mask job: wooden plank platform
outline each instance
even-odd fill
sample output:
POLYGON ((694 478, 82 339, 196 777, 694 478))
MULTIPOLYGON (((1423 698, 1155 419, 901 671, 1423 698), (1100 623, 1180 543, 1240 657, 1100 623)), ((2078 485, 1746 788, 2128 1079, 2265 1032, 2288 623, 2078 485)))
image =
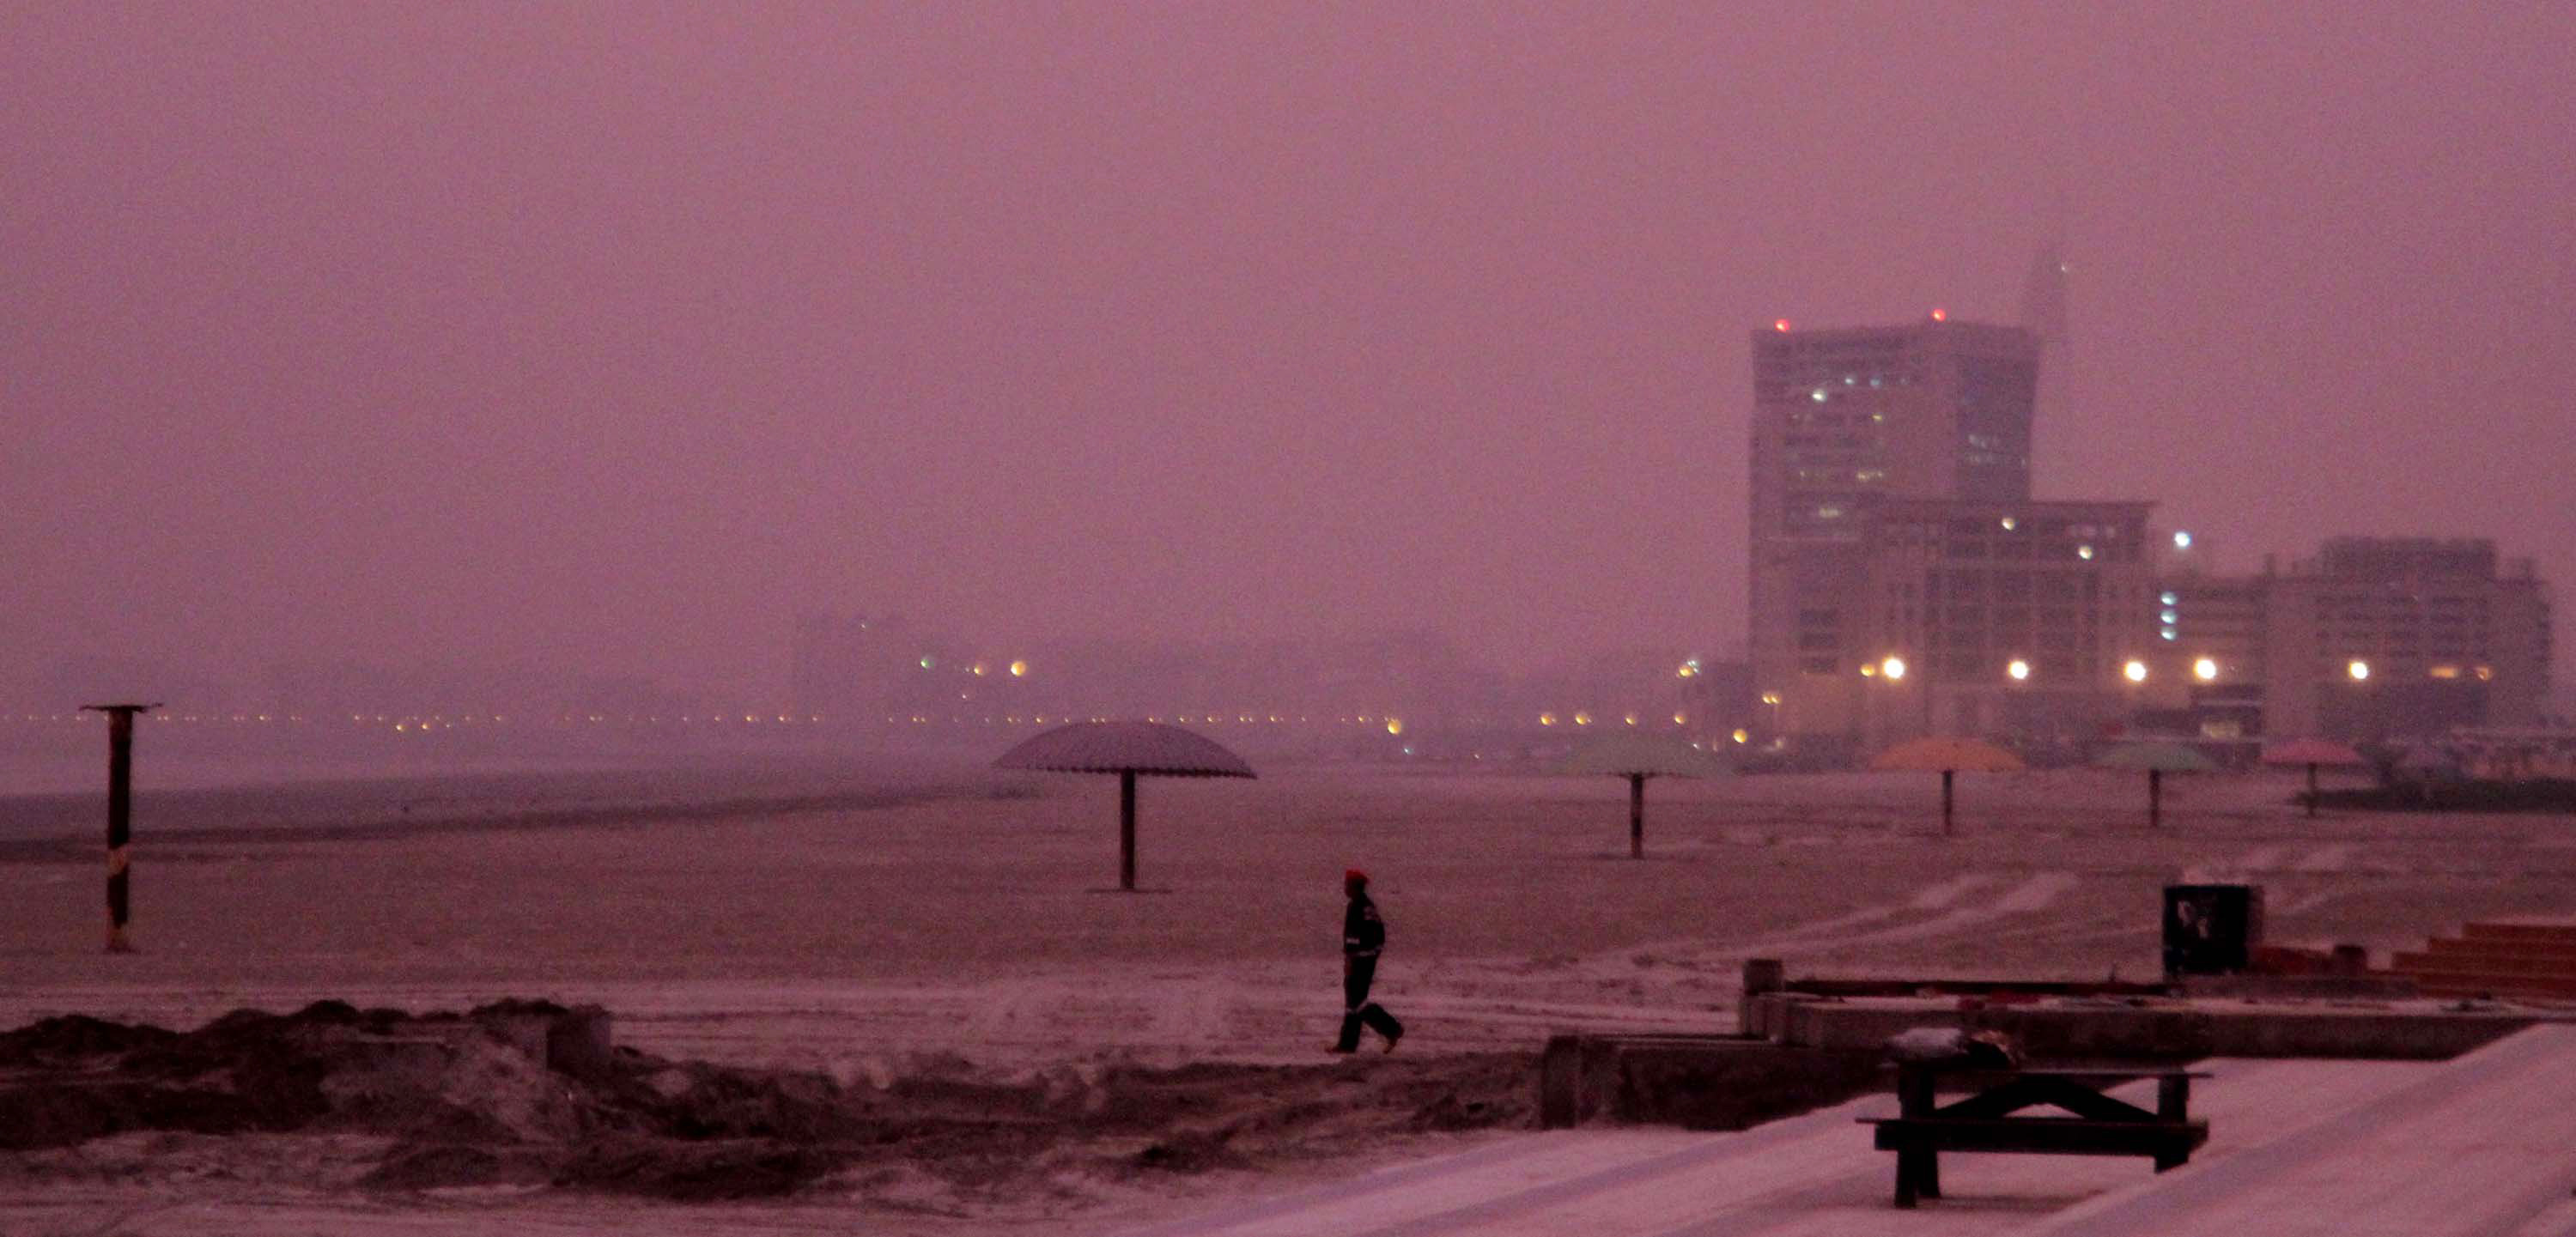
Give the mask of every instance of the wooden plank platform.
POLYGON ((2382 1234, 2416 1237, 2504 1237, 2522 1230, 2546 1209, 2563 1204, 2576 1183, 2576 1026, 2549 1025, 2532 1028, 2451 1062, 2413 1083, 2266 1144, 2171 1174, 2151 1186, 2074 1207, 2029 1231, 2033 1235, 2107 1237, 2236 1237, 2255 1232, 2270 1237, 2365 1237, 2382 1234))
MULTIPOLYGON (((1878 1096, 1735 1134, 1690 1134, 1671 1130, 1585 1129, 1510 1136, 1464 1151, 1139 1230, 1133 1237, 1283 1237, 1320 1233, 1364 1237, 1550 1237, 1571 1232, 1590 1237, 2222 1237, 2560 1237, 2576 1227, 2576 1026, 2540 1025, 2445 1064, 2271 1059, 2210 1061, 2211 1080, 2193 1089, 2193 1115, 2209 1120, 2210 1139, 2189 1164, 2158 1176, 2142 1161, 2080 1157, 1959 1154, 1943 1162, 1943 1198, 1906 1212, 1889 1205, 1886 1160, 1855 1118, 1896 1116, 1894 1097, 1878 1096)), ((2113 1092, 2151 1104, 2152 1082, 2113 1092)))

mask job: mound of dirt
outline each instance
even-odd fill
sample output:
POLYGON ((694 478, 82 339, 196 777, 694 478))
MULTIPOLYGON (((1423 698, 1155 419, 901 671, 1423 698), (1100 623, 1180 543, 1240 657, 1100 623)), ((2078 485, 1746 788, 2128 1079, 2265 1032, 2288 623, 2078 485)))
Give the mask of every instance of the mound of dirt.
POLYGON ((733 1068, 609 1047, 605 1012, 514 1000, 459 1013, 413 1014, 324 1001, 286 1015, 240 1010, 186 1033, 75 1016, 49 1019, 0 1035, 0 1152, 17 1152, 13 1173, 41 1175, 60 1159, 42 1153, 124 1133, 313 1135, 369 1150, 354 1180, 369 1190, 412 1191, 473 1186, 553 1187, 692 1201, 769 1196, 875 1179, 939 1180, 962 1192, 1005 1193, 1071 1166, 1111 1176, 1252 1167, 1408 1133, 1530 1124, 1534 1058, 1510 1055, 1394 1058, 1301 1067, 1206 1064, 1173 1069, 1087 1065, 1011 1079, 980 1078, 967 1063, 944 1059, 846 1084, 825 1073, 733 1068))

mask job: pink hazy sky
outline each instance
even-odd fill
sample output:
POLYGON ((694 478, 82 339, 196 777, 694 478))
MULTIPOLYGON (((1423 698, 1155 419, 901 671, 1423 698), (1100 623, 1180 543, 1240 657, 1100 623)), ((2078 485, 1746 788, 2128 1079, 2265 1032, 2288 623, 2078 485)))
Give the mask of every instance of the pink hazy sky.
POLYGON ((1085 634, 1258 635, 1434 627, 1499 663, 1653 643, 1725 653, 1741 643, 1748 330, 1779 315, 1814 324, 2012 316, 2033 249, 2061 230, 2074 268, 2073 410, 2038 427, 2043 495, 2152 498, 2242 568, 2340 532, 2491 536, 2565 586, 2576 581, 2576 8, 2561 4, 1745 5, 1721 4, 113 4, 0 2, 0 377, 6 644, 20 664, 112 653, 250 672, 282 658, 549 664, 755 692, 775 684, 797 610, 895 609, 1001 643, 1085 634))

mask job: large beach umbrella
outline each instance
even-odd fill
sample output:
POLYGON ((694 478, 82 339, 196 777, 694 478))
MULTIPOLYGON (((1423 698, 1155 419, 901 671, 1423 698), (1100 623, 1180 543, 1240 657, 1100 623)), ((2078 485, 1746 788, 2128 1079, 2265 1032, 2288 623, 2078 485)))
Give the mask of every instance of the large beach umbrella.
POLYGON ((1884 751, 1870 762, 1873 770, 1939 771, 1942 779, 1942 814, 1944 835, 1952 832, 1954 774, 1959 771, 1994 772, 2022 770, 2025 766, 2020 758, 1999 746, 1973 739, 1935 736, 1906 741, 1884 751))
POLYGON ((2151 828, 2160 827, 2161 777, 2165 772, 2208 772, 2218 769, 2217 763, 2198 749, 2185 744, 2167 741, 2150 741, 2117 745, 2100 754, 2092 763, 2098 768, 2145 770, 2148 779, 2149 824, 2151 828))
POLYGON ((1726 775, 1732 771, 1723 759, 1676 736, 1645 732, 1607 734, 1584 743, 1560 766, 1568 774, 1620 776, 1630 781, 1631 858, 1642 859, 1643 784, 1652 777, 1709 777, 1726 775))
POLYGON ((2268 747, 2261 755, 2262 764, 2279 766, 2306 766, 2306 814, 2313 818, 2317 813, 2319 793, 2318 772, 2321 767, 2356 767, 2366 763, 2363 757, 2350 746, 2324 738, 2309 737, 2291 740, 2268 747))
POLYGON ((1033 736, 996 759, 995 766, 1002 769, 1117 774, 1120 779, 1120 889, 1135 890, 1135 831, 1136 779, 1139 775, 1175 777, 1256 777, 1244 759, 1211 740, 1188 730, 1156 722, 1078 722, 1033 736))

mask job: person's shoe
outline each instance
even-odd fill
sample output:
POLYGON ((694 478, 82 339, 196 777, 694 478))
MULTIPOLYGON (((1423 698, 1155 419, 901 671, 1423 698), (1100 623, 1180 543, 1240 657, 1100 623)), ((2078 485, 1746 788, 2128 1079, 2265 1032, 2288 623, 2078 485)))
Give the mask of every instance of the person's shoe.
POLYGON ((1339 1055, 1348 1055, 1356 1052, 1356 1048, 1343 1046, 1338 1043, 1327 1048, 1328 1053, 1339 1055))
POLYGON ((1402 1037, 1402 1032, 1387 1036, 1382 1052, 1389 1054, 1396 1050, 1397 1045, 1402 1037))

